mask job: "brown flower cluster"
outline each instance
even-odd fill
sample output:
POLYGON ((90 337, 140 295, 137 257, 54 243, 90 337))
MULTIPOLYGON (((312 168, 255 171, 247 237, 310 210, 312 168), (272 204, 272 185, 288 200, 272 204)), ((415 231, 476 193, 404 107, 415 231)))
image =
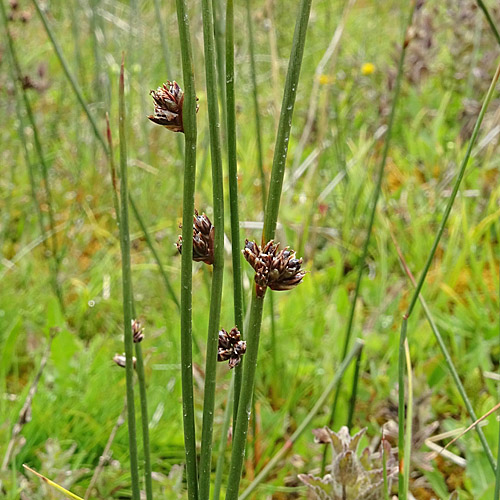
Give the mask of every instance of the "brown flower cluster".
MULTIPOLYGON (((154 100, 154 114, 147 117, 156 124, 162 125, 169 130, 176 132, 184 132, 182 114, 184 98, 184 94, 182 90, 176 82, 167 81, 163 86, 159 87, 155 90, 151 90, 150 93, 154 100)), ((199 110, 197 105, 196 111, 199 110)))
POLYGON ((246 240, 243 254, 246 259, 255 270, 255 279, 257 294, 260 298, 263 296, 267 287, 277 291, 290 290, 299 284, 307 273, 301 269, 302 262, 302 258, 297 259, 294 251, 289 249, 289 246, 279 252, 279 243, 275 244, 273 240, 269 241, 266 245, 261 248, 253 241, 246 240))
POLYGON ((132 319, 131 323, 133 338, 133 343, 137 343, 141 342, 144 338, 144 329, 140 321, 136 319, 132 319))
POLYGON ((232 369, 240 363, 243 355, 246 351, 246 341, 241 341, 241 335, 237 327, 233 327, 230 332, 226 332, 223 328, 219 331, 218 350, 218 361, 221 362, 228 360, 230 369, 232 369))
MULTIPOLYGON (((117 353, 113 358, 113 360, 117 366, 124 368, 126 367, 126 357, 125 353, 121 354, 121 355, 117 353)), ((132 359, 134 370, 136 367, 136 357, 134 356, 133 355, 132 359)))
MULTIPOLYGON (((214 233, 215 229, 210 220, 205 214, 199 215, 195 209, 195 214, 193 218, 193 260, 199 262, 203 262, 209 265, 212 265, 214 261, 214 233)), ((182 237, 180 236, 176 245, 179 253, 182 253, 182 237)))

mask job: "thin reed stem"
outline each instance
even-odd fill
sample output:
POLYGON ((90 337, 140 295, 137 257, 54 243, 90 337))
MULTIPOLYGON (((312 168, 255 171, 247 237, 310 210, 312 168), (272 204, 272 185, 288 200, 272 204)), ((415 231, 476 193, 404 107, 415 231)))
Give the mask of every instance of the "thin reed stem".
MULTIPOLYGON (((403 75, 404 62, 408 43, 408 29, 411 25, 416 4, 412 1, 404 29, 398 66, 393 98, 389 118, 387 131, 385 136, 383 149, 381 159, 378 167, 377 180, 372 200, 370 216, 367 231, 363 245, 362 253, 357 265, 358 270, 354 292, 351 302, 342 351, 342 356, 345 356, 348 350, 354 325, 354 318, 356 309, 357 301, 360 295, 361 283, 364 272, 364 268, 367 257, 376 214, 377 207, 380 196, 384 174, 392 133, 400 92, 403 75)), ((342 387, 342 381, 335 394, 328 425, 332 426, 334 421, 342 387)), ((326 463, 327 448, 323 451, 322 472, 324 472, 326 463)))
POLYGON ((404 348, 405 361, 408 375, 408 398, 407 413, 406 417, 407 421, 405 436, 404 451, 405 451, 403 469, 404 470, 403 474, 404 482, 403 486, 404 492, 404 496, 407 497, 409 490, 409 479, 411 459, 412 439, 412 429, 413 407, 413 382, 410 352, 408 342, 406 338, 404 348))
POLYGON ((217 459, 216 470, 213 492, 213 500, 219 500, 224 466, 224 453, 227 445, 229 428, 231 420, 231 414, 234 390, 235 377, 234 376, 231 380, 228 392, 226 407, 224 412, 223 421, 217 459))
POLYGON ((349 412, 347 422, 347 428, 351 429, 353 422, 354 413, 356 405, 357 394, 361 362, 362 354, 362 347, 357 356, 356 361, 351 394, 351 398, 349 404, 349 412))
POLYGON ((51 191, 48 174, 48 168, 43 151, 40 137, 32 109, 26 90, 23 85, 18 85, 22 78, 22 73, 12 37, 8 27, 8 22, 4 4, 1 2, 0 10, 7 40, 9 65, 16 95, 16 110, 19 122, 19 134, 23 147, 29 175, 32 196, 37 212, 39 224, 45 250, 52 255, 49 263, 50 281, 61 310, 64 316, 66 310, 61 286, 59 281, 60 265, 58 246, 51 191), (36 190, 35 169, 28 150, 27 138, 24 132, 23 123, 24 123, 19 102, 19 88, 21 93, 27 117, 32 130, 35 149, 41 168, 45 194, 45 200, 48 207, 48 215, 52 246, 48 246, 48 239, 44 224, 44 218, 38 200, 36 190))
POLYGON ((264 297, 258 297, 254 291, 250 308, 248 330, 246 338, 247 346, 247 351, 244 356, 243 379, 240 395, 238 417, 233 432, 233 443, 229 475, 226 493, 226 500, 236 500, 238 497, 238 493, 242 467, 244 458, 246 441, 248 430, 248 425, 251 413, 252 401, 255 376, 255 369, 257 361, 264 297))
POLYGON ((121 208, 120 210, 119 188, 114 157, 114 152, 111 129, 109 119, 109 115, 110 114, 106 113, 106 132, 108 144, 107 155, 108 153, 108 162, 110 169, 110 173, 112 185, 113 200, 115 212, 118 228, 120 228, 120 216, 121 208))
POLYGON ((267 476, 273 469, 291 450, 293 445, 308 427, 314 418, 324 405, 331 392, 336 388, 354 358, 359 356, 364 345, 363 341, 358 339, 355 343, 352 349, 344 359, 337 370, 333 379, 324 390, 312 408, 296 430, 287 440, 281 449, 266 465, 247 488, 239 497, 239 500, 243 500, 247 498, 254 492, 256 488, 267 476))
MULTIPOLYGON (((255 126, 255 130, 257 143, 257 162, 260 179, 260 186, 262 201, 262 211, 264 214, 267 195, 263 150, 262 130, 259 107, 257 79, 254 44, 253 27, 250 0, 246 0, 246 8, 247 28, 249 45, 250 67, 255 126)), ((270 293, 268 302, 271 321, 271 340, 272 358, 274 379, 277 380, 278 372, 277 350, 275 349, 276 343, 276 324, 274 310, 274 298, 272 293, 270 293)))
POLYGON ((212 181, 215 231, 214 240, 214 257, 207 342, 202 431, 199 482, 200 500, 208 500, 210 492, 210 486, 212 447, 217 365, 218 339, 222 293, 224 262, 224 211, 223 178, 219 112, 219 107, 217 97, 217 73, 212 4, 212 0, 202 0, 202 9, 204 44, 207 96, 212 174, 212 181))
POLYGON ((225 25, 223 9, 223 0, 212 0, 212 11, 215 42, 216 60, 216 64, 218 84, 222 114, 222 136, 225 141, 227 127, 226 104, 226 79, 225 56, 224 47, 225 49, 225 25))
POLYGON ((152 469, 150 451, 149 426, 149 422, 147 400, 147 395, 144 364, 141 343, 134 343, 137 361, 136 366, 140 398, 142 435, 143 442, 144 464, 144 471, 146 495, 147 500, 153 500, 152 479, 152 469))
POLYGON ((480 8, 483 12, 492 31, 498 43, 500 44, 500 34, 494 22, 492 17, 483 1, 484 0, 477 0, 477 3, 480 8))
MULTIPOLYGON (((500 461, 500 421, 499 423, 499 436, 497 442, 497 460, 496 464, 497 464, 496 470, 495 481, 494 500, 500 500, 500 465, 499 467, 500 461)), ((499 344, 500 342, 500 314, 498 314, 499 322, 499 344)), ((500 287, 499 289, 498 297, 500 303, 500 287)), ((500 278, 499 280, 499 288, 500 286, 500 278)))
MULTIPOLYGON (((298 13, 285 85, 274 155, 268 199, 265 215, 262 241, 266 242, 274 238, 278 215, 291 126, 296 94, 304 49, 311 4, 312 0, 301 0, 298 13)), ((264 297, 258 297, 254 289, 249 319, 249 329, 246 336, 247 340, 247 352, 245 356, 243 369, 242 386, 238 408, 238 415, 234 432, 230 471, 226 496, 226 500, 237 500, 248 430, 248 423, 251 411, 254 384, 263 309, 264 297)))
POLYGON ((124 63, 122 59, 119 84, 119 127, 120 149, 120 170, 121 180, 120 187, 122 200, 121 207, 120 242, 122 258, 123 315, 124 319, 124 343, 126 358, 126 384, 129 445, 130 462, 131 468, 132 496, 133 500, 140 500, 140 495, 138 465, 136 429, 133 378, 133 344, 131 324, 132 320, 132 288, 130 254, 130 243, 128 209, 128 185, 127 166, 126 123, 124 89, 124 63))
MULTIPOLYGON (((186 244, 183 249, 181 260, 181 362, 183 413, 187 484, 189 500, 198 500, 198 486, 194 408, 192 358, 192 244, 186 244)), ((186 0, 176 0, 177 16, 179 30, 184 88, 183 120, 185 143, 184 167, 183 206, 183 218, 182 237, 184 242, 192 242, 193 233, 194 196, 196 173, 196 147, 197 135, 196 112, 196 98, 194 82, 194 66, 193 61, 189 19, 186 0)))
POLYGON ((382 455, 383 478, 383 482, 384 500, 390 500, 389 497, 389 488, 387 472, 387 456, 385 446, 384 447, 385 441, 385 435, 383 435, 382 440, 382 442, 383 446, 381 447, 382 455))
MULTIPOLYGON (((238 179, 236 133, 236 118, 234 81, 235 77, 234 66, 234 11, 233 0, 227 0, 226 19, 226 99, 227 109, 226 113, 227 125, 226 133, 227 139, 230 213, 233 278, 233 289, 234 317, 235 323, 243 337, 243 296, 239 221, 238 198, 238 179)), ((235 385, 234 390, 233 420, 236 422, 241 384, 242 368, 241 364, 234 368, 235 385)))
MULTIPOLYGON (((149 422, 147 407, 147 397, 144 364, 141 345, 136 342, 135 347, 137 363, 136 369, 138 380, 141 410, 141 418, 143 441, 144 460, 145 464, 144 472, 145 476, 146 496, 147 500, 152 500, 152 473, 150 453, 149 422)), ((108 149, 109 152, 108 157, 113 190, 113 198, 117 219, 118 228, 121 229, 121 216, 120 197, 119 188, 114 160, 114 154, 112 136, 107 112, 106 114, 108 149)), ((132 316, 136 317, 132 286, 130 285, 132 316)), ((131 204, 133 199, 129 197, 131 204)))
POLYGON ((278 216, 289 142, 289 138, 298 83, 302 61, 309 16, 312 0, 301 0, 299 8, 299 15, 296 22, 291 54, 286 78, 284 92, 274 153, 272 170, 264 220, 263 237, 263 243, 274 238, 278 216))
MULTIPOLYGON (((452 207, 456 197, 475 143, 477 139, 483 119, 494 92, 500 73, 500 63, 495 73, 475 124, 465 155, 463 159, 439 228, 434 240, 432 247, 421 275, 418 281, 401 325, 398 371, 399 399, 398 417, 399 433, 398 440, 399 458, 404 461, 404 411, 405 397, 404 378, 405 374, 404 357, 404 345, 407 335, 407 324, 423 286, 424 282, 433 260, 436 251, 445 229, 452 207)), ((496 469, 495 462, 484 436, 480 433, 480 438, 494 472, 496 469)), ((402 482, 403 480, 401 468, 399 473, 400 477, 399 485, 401 500, 406 500, 406 496, 402 490, 402 482)))

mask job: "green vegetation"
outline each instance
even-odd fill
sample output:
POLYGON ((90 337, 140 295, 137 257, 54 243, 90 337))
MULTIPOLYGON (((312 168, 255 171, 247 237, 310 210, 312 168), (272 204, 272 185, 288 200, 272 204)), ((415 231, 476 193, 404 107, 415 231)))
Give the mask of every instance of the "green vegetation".
MULTIPOLYGON (((0 498, 61 499, 61 494, 21 467, 24 463, 82 499, 139 498, 138 488, 146 492, 150 456, 152 479, 148 499, 204 498, 218 474, 217 498, 237 498, 306 498, 308 489, 297 476, 318 477, 323 462, 332 463, 330 445, 313 444, 311 430, 328 425, 336 434, 349 420, 351 437, 366 426, 358 448, 405 450, 399 498, 449 498, 489 500, 500 495, 500 474, 495 474, 496 457, 500 455, 496 412, 435 459, 429 456, 498 403, 499 341, 500 136, 498 75, 500 11, 493 1, 418 2, 407 32, 411 2, 313 0, 306 35, 292 32, 301 7, 304 17, 310 1, 209 2, 53 2, 3 1, 0 47, 1 172, 0 211, 0 498), (191 261, 192 208, 206 214, 232 241, 240 233, 239 249, 249 240, 272 239, 296 250, 308 274, 295 290, 255 296, 254 271, 242 257, 230 257, 231 244, 216 232, 215 266, 191 261), (186 94, 185 134, 169 132, 148 120, 154 105, 147 92, 175 79, 186 94), (249 346, 246 356, 256 365, 254 399, 251 405, 253 375, 242 370, 215 362, 215 337, 220 328, 230 331, 237 321, 246 340, 260 336, 260 347, 249 346), (143 323, 145 339, 136 348, 138 376, 113 364, 113 355, 123 352, 123 331, 134 315, 143 323), (237 450, 244 449, 246 411, 252 408, 245 458, 230 474, 232 442, 227 440, 227 428, 242 381, 238 426, 232 426, 237 450), (126 425, 121 425, 126 391, 135 397, 138 472, 126 425), (398 444, 398 418, 405 414, 401 401, 413 401, 411 425, 405 420, 398 444), (124 108, 118 108, 121 53, 125 51, 124 108), (130 275, 126 268, 123 300, 121 245, 130 251, 130 275), (398 65, 403 39, 408 40, 396 106, 398 65), (141 413, 149 416, 149 453, 143 443, 148 426, 141 426, 141 413), (184 244, 181 258, 175 246, 181 221, 184 244), (398 381, 411 370, 412 381, 398 393, 398 381), (111 180, 128 172, 128 190, 111 180), (106 141, 106 112, 116 148, 106 141), (491 84, 489 105, 479 114, 491 84), (18 417, 32 397, 31 412, 18 417), (111 454, 99 467, 107 443, 111 454), (127 217, 130 225, 130 242, 125 238, 127 217), (205 447, 199 464, 203 427, 205 447)), ((375 456, 387 470, 379 483, 397 493, 393 456, 375 456)))

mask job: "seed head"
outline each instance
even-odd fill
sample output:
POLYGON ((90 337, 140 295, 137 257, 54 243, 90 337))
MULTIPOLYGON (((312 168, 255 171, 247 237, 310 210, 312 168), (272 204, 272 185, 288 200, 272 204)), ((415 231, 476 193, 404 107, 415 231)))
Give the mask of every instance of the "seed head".
POLYGON ((246 240, 245 247, 243 253, 246 259, 254 269, 256 273, 254 278, 256 283, 257 295, 261 297, 263 296, 267 287, 273 290, 280 291, 292 289, 300 283, 305 276, 306 272, 301 269, 302 259, 295 258, 295 252, 287 247, 284 250, 278 251, 279 243, 275 244, 273 240, 270 241, 261 249, 255 242, 246 240))
POLYGON ((230 369, 232 369, 240 363, 243 355, 246 351, 246 341, 241 341, 241 335, 237 328, 238 327, 233 327, 229 333, 222 329, 219 331, 218 350, 218 361, 221 362, 228 360, 230 369))
MULTIPOLYGON (((182 114, 184 98, 184 94, 182 90, 176 82, 167 81, 163 86, 159 87, 155 90, 150 91, 154 101, 154 114, 147 117, 156 124, 162 125, 169 130, 176 132, 184 132, 182 114)), ((198 104, 195 109, 198 111, 198 104)))
MULTIPOLYGON (((199 215, 195 209, 195 214, 193 218, 193 261, 204 262, 209 265, 213 264, 214 260, 214 233, 215 229, 210 220, 205 214, 199 215)), ((182 237, 180 236, 176 245, 179 253, 182 253, 182 237)))
POLYGON ((132 319, 131 322, 132 331, 133 337, 133 343, 137 343, 141 342, 144 338, 144 329, 140 321, 136 319, 132 319))
MULTIPOLYGON (((126 357, 125 353, 121 355, 117 353, 113 358, 113 361, 119 366, 123 368, 127 367, 126 366, 126 357)), ((134 357, 132 358, 133 362, 133 366, 135 369, 136 365, 136 357, 134 357)))

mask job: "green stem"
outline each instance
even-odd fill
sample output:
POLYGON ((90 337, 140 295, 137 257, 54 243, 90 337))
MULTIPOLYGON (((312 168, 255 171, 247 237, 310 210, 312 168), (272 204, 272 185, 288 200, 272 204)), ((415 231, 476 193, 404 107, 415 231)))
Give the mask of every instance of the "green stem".
POLYGON ((383 477, 384 500, 390 500, 389 497, 389 487, 387 473, 387 460, 385 444, 385 437, 383 434, 382 441, 382 445, 381 449, 382 455, 383 477))
MULTIPOLYGON (((147 500, 152 500, 152 474, 150 453, 149 422, 147 407, 147 397, 145 375, 143 358, 141 345, 137 343, 135 347, 137 361, 136 368, 138 379, 140 397, 142 430, 143 438, 143 446, 145 466, 145 476, 146 496, 147 500)), ((120 205, 118 181, 116 175, 116 171, 114 159, 112 136, 108 116, 106 113, 107 135, 109 150, 108 156, 113 190, 113 198, 117 219, 118 228, 121 227, 120 205)), ((136 315, 132 287, 131 284, 131 314, 135 319, 136 315)), ((132 197, 129 197, 131 204, 133 203, 132 197)))
POLYGON ((112 135, 109 120, 109 116, 106 112, 106 126, 108 146, 107 155, 108 153, 108 162, 110 169, 110 173, 112 185, 113 200, 115 211, 118 228, 120 228, 120 219, 121 221, 120 212, 120 208, 119 189, 117 176, 115 163, 114 158, 114 151, 113 146, 112 135))
MULTIPOLYGON (((183 406, 184 436, 186 459, 186 469, 189 500, 198 500, 198 490, 197 467, 194 407, 192 361, 192 246, 186 244, 183 249, 181 260, 181 363, 183 406)), ((182 235, 183 241, 188 242, 192 241, 195 181, 196 177, 196 145, 197 135, 196 112, 196 98, 194 82, 194 67, 186 0, 176 0, 177 14, 179 29, 184 87, 183 119, 185 142, 184 169, 183 204, 183 220, 182 235)))
MULTIPOLYGON (((475 143, 479 133, 480 127, 489 104, 492 98, 500 73, 500 63, 496 71, 489 88, 474 127, 465 155, 463 159, 439 228, 422 273, 418 281, 409 305, 402 322, 400 338, 398 378, 399 392, 399 407, 398 411, 399 421, 399 435, 398 444, 400 460, 404 459, 404 406, 405 400, 404 377, 405 373, 404 360, 404 344, 407 334, 407 323, 417 301, 442 236, 452 208, 454 201, 456 197, 475 143)), ((495 471, 496 467, 495 463, 490 451, 487 455, 493 470, 495 471)), ((406 497, 402 491, 401 470, 400 471, 400 480, 399 484, 401 500, 405 500, 406 497)), ((489 450, 486 440, 481 440, 484 448, 489 450)))
MULTIPOLYGON (((308 23, 312 0, 301 0, 297 17, 285 86, 275 147, 268 200, 265 215, 262 240, 266 242, 274 238, 278 216, 287 152, 296 94, 304 49, 308 23)), ((245 356, 243 369, 242 386, 238 407, 238 416, 235 427, 230 471, 226 496, 226 500, 237 500, 240 481, 251 409, 263 309, 264 297, 257 297, 254 289, 250 311, 249 328, 247 335, 247 352, 245 356)))
POLYGON ((304 49, 310 10, 312 0, 301 0, 293 40, 286 79, 274 153, 270 184, 264 220, 263 241, 265 243, 274 238, 278 216, 285 168, 288 149, 290 132, 297 89, 304 49))
MULTIPOLYGON (((59 303, 61 310, 64 315, 66 310, 63 298, 62 289, 59 281, 60 267, 59 255, 57 241, 57 233, 55 224, 51 192, 48 175, 48 168, 43 151, 38 130, 31 105, 25 88, 20 84, 21 92, 26 112, 33 134, 35 148, 41 167, 46 201, 48 208, 49 225, 52 236, 52 248, 49 247, 43 220, 43 215, 38 202, 36 192, 36 184, 33 161, 31 161, 27 146, 27 137, 22 129, 23 125, 23 121, 19 104, 16 109, 19 118, 20 136, 23 146, 29 173, 33 200, 37 210, 39 223, 45 249, 51 254, 52 258, 49 265, 52 286, 59 303)), ((15 49, 12 37, 8 27, 8 22, 4 4, 1 2, 0 8, 8 46, 10 66, 9 66, 15 83, 14 89, 18 97, 18 83, 22 78, 22 73, 15 49)), ((18 98, 16 102, 20 102, 18 98)))
POLYGON ((350 430, 352 427, 353 420, 356 403, 359 378, 362 354, 362 347, 357 356, 356 360, 355 369, 353 377, 353 383, 350 402, 349 407, 349 413, 347 421, 347 426, 350 430))
POLYGON ((413 381, 412 374, 410 353, 407 338, 404 347, 404 352, 408 375, 408 404, 406 420, 407 418, 404 448, 405 456, 403 467, 403 489, 405 499, 408 495, 409 487, 409 480, 411 459, 412 439, 412 429, 413 407, 413 381))
MULTIPOLYGON (((233 0, 227 0, 226 21, 226 98, 227 110, 226 114, 227 120, 227 145, 229 180, 229 193, 230 211, 233 278, 234 316, 235 323, 243 336, 243 297, 239 221, 238 200, 238 176, 237 161, 236 128, 235 94, 234 83, 235 76, 234 67, 234 7, 233 0)), ((235 369, 234 405, 233 410, 233 420, 236 421, 241 383, 242 368, 240 363, 235 369)))
POLYGON ((254 46, 253 25, 251 11, 251 0, 246 0, 246 11, 250 61, 250 69, 252 85, 252 90, 254 109, 254 114, 256 129, 258 160, 258 165, 261 183, 261 189, 263 209, 265 211, 266 195, 266 184, 264 168, 262 139, 258 95, 254 46))
POLYGON ((125 124, 126 119, 125 112, 124 85, 124 64, 122 59, 119 86, 119 121, 121 192, 122 197, 121 212, 120 239, 122 259, 123 314, 124 318, 124 343, 126 358, 126 384, 130 462, 131 466, 132 496, 134 500, 140 500, 136 429, 133 380, 133 343, 131 326, 132 316, 132 285, 131 278, 130 245, 128 210, 128 191, 127 168, 127 154, 125 124))
POLYGON ((143 441, 144 465, 144 469, 146 496, 147 500, 153 500, 152 479, 152 469, 150 451, 149 424, 147 401, 147 395, 144 365, 141 343, 135 343, 135 349, 137 361, 136 367, 136 371, 138 378, 141 412, 142 435, 143 441))
POLYGON ((224 412, 222 428, 221 429, 221 436, 219 446, 213 493, 213 500, 219 500, 221 487, 224 464, 224 454, 227 444, 229 427, 231 420, 231 414, 234 389, 234 378, 233 376, 229 387, 226 407, 224 412))
POLYGON ((252 299, 247 337, 247 351, 244 357, 243 376, 243 381, 240 396, 238 417, 236 423, 233 434, 233 445, 231 458, 230 471, 227 485, 226 500, 237 500, 241 473, 244 458, 246 441, 248 430, 248 423, 250 418, 256 367, 257 361, 264 297, 257 297, 254 291, 252 299))
POLYGON ((477 3, 483 12, 492 31, 498 43, 500 44, 500 34, 486 6, 483 1, 484 0, 477 0, 477 3))
POLYGON ((220 101, 222 112, 223 137, 225 137, 227 128, 226 105, 226 73, 224 51, 224 45, 225 31, 222 4, 222 0, 212 0, 212 14, 215 40, 216 60, 216 65, 219 91, 220 95, 220 101))
POLYGON ((212 4, 211 0, 202 0, 202 8, 204 43, 207 95, 211 159, 215 234, 214 239, 214 258, 207 343, 202 430, 199 483, 200 500, 208 500, 210 492, 210 481, 216 382, 218 339, 222 294, 224 262, 224 212, 223 179, 219 113, 217 97, 217 73, 212 4))
MULTIPOLYGON (((497 442, 497 460, 496 464, 497 464, 496 470, 495 481, 494 500, 499 500, 500 498, 500 468, 499 463, 500 465, 500 422, 499 425, 499 434, 497 442)), ((499 289, 499 300, 500 298, 500 287, 499 289)), ((500 333, 500 327, 499 329, 499 335, 500 333)), ((500 321, 499 322, 499 328, 500 326, 500 321)), ((500 283, 500 278, 499 280, 499 285, 500 283)), ((499 336, 499 341, 500 339, 500 334, 499 336)), ((500 315, 499 314, 499 318, 500 320, 500 315)))
POLYGON ((353 359, 357 356, 359 359, 364 343, 358 339, 352 349, 344 359, 336 372, 334 377, 325 389, 305 418, 296 430, 277 454, 271 459, 243 493, 239 496, 239 500, 243 500, 247 498, 253 493, 256 488, 267 476, 280 461, 282 461, 286 454, 289 453, 293 445, 308 427, 316 415, 323 407, 327 399, 331 393, 339 383, 353 359))

